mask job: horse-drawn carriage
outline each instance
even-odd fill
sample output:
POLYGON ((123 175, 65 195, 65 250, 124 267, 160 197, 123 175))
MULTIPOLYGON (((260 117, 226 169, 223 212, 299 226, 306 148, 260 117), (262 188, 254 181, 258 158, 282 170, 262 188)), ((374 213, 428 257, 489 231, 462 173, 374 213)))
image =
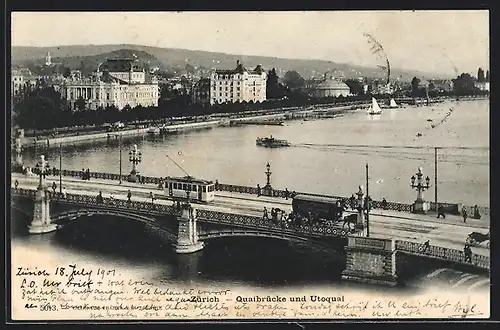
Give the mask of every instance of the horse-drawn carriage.
POLYGON ((318 196, 304 195, 299 194, 293 197, 292 205, 293 213, 297 215, 308 219, 314 223, 321 222, 343 222, 343 227, 347 226, 350 229, 354 229, 357 224, 357 214, 344 215, 345 205, 344 201, 336 198, 318 196))
POLYGON ((478 232, 473 232, 468 235, 468 236, 466 240, 466 243, 472 246, 474 246, 490 248, 490 234, 489 232, 485 234, 478 232))

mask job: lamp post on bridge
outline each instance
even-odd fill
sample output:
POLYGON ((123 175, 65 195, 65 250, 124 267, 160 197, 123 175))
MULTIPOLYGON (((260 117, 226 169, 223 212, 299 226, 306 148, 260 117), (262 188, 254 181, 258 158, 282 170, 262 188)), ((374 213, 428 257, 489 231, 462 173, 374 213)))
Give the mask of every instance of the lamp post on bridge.
POLYGON ((46 183, 45 178, 50 172, 49 165, 48 161, 45 160, 45 156, 41 154, 40 159, 40 160, 35 166, 36 171, 39 176, 39 184, 37 190, 42 191, 46 190, 45 189, 45 185, 46 183))
POLYGON ((265 171, 266 177, 266 184, 263 189, 264 190, 264 194, 262 195, 271 196, 272 196, 271 176, 272 172, 271 171, 271 166, 269 162, 266 165, 266 173, 265 171))
POLYGON ((423 179, 424 173, 423 175, 422 167, 419 167, 417 173, 411 177, 411 185, 410 185, 412 189, 416 189, 417 193, 417 197, 414 203, 414 208, 413 213, 426 213, 429 209, 429 203, 424 200, 423 196, 423 192, 428 189, 429 189, 430 185, 430 178, 427 176, 425 179, 425 184, 423 179))
POLYGON ((363 210, 364 194, 362 186, 358 186, 358 191, 356 192, 357 198, 357 212, 358 210, 357 216, 357 220, 356 227, 360 229, 364 229, 364 217, 363 210))
POLYGON ((138 165, 142 160, 142 154, 138 149, 136 144, 134 144, 133 148, 129 153, 129 160, 132 164, 132 169, 129 176, 129 181, 132 182, 138 182, 138 179, 139 171, 137 167, 138 165))

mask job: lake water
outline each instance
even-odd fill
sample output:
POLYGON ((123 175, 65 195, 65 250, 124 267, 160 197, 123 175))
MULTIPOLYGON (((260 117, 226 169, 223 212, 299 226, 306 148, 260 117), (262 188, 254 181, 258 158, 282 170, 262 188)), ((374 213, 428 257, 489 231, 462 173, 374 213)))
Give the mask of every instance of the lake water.
MULTIPOLYGON (((123 173, 129 172, 128 152, 133 144, 137 144, 142 153, 141 171, 146 176, 185 175, 167 156, 171 157, 192 176, 228 183, 254 186, 265 183, 265 163, 271 163, 272 183, 275 188, 348 196, 355 192, 360 184, 365 185, 365 164, 370 163, 370 193, 375 200, 385 197, 389 200, 408 203, 415 199, 415 192, 410 189, 410 178, 420 165, 434 183, 434 146, 448 147, 439 151, 439 200, 489 206, 489 101, 460 102, 450 102, 426 107, 386 110, 379 117, 369 117, 362 111, 349 114, 333 119, 286 122, 285 126, 250 126, 219 128, 164 137, 143 137, 128 139, 123 142, 123 173), (255 138, 270 135, 291 141, 291 148, 271 149, 256 147, 255 138)), ((215 240, 199 253, 182 256, 175 255, 171 247, 156 234, 137 224, 114 218, 88 218, 58 233, 28 237, 19 222, 14 218, 14 245, 37 253, 38 257, 56 256, 63 262, 78 261, 97 266, 107 264, 129 270, 138 270, 144 278, 177 282, 240 283, 252 286, 271 285, 283 286, 325 283, 338 287, 343 264, 326 252, 313 251, 310 247, 262 238, 240 238, 215 240)), ((116 141, 104 141, 63 147, 63 168, 72 169, 89 168, 93 171, 119 173, 119 147, 116 141)), ((58 166, 58 149, 42 150, 31 150, 24 155, 26 163, 33 164, 35 156, 43 152, 52 164, 58 166)), ((426 196, 430 199, 434 198, 432 187, 426 196)))

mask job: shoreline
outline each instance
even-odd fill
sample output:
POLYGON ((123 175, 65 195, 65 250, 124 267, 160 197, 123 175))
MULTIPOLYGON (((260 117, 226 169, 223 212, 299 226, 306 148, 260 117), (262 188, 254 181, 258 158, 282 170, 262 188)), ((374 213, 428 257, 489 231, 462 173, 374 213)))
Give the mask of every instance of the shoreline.
MULTIPOLYGON (((194 121, 175 124, 163 125, 152 125, 119 130, 91 132, 87 133, 79 133, 60 136, 54 136, 48 135, 36 137, 21 137, 21 145, 28 148, 35 147, 51 147, 51 145, 68 144, 75 144, 92 141, 115 140, 121 137, 126 137, 143 136, 149 134, 157 135, 160 134, 175 134, 203 129, 210 129, 217 127, 248 125, 277 125, 277 122, 302 119, 318 119, 335 118, 335 115, 358 111, 369 107, 371 101, 353 101, 343 105, 331 104, 318 104, 310 106, 291 107, 251 111, 246 113, 236 114, 213 114, 219 119, 213 119, 210 115, 206 116, 195 117, 194 121)), ((450 101, 457 101, 454 97, 439 97, 437 98, 429 99, 429 105, 450 101)), ((425 99, 417 99, 414 105, 408 105, 407 101, 414 100, 409 98, 403 99, 406 108, 410 107, 415 108, 426 105, 425 99)), ((489 97, 464 97, 457 102, 464 101, 486 100, 489 97)))

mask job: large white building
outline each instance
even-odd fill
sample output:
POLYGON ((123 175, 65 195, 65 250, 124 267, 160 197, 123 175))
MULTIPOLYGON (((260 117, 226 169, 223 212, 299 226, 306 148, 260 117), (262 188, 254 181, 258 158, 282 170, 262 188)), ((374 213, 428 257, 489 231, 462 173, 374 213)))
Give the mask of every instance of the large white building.
POLYGON ((132 108, 139 105, 146 107, 151 106, 158 106, 159 92, 158 82, 147 75, 143 66, 135 59, 109 59, 99 65, 96 73, 93 77, 84 79, 70 79, 60 88, 61 96, 67 100, 72 110, 77 110, 76 101, 82 98, 85 102, 86 108, 94 110, 99 107, 116 106, 119 110, 128 105, 132 108))
POLYGON ((230 70, 215 70, 210 77, 210 104, 230 103, 241 102, 262 102, 266 100, 266 88, 267 76, 260 64, 253 70, 247 70, 238 60, 236 69, 230 70))

